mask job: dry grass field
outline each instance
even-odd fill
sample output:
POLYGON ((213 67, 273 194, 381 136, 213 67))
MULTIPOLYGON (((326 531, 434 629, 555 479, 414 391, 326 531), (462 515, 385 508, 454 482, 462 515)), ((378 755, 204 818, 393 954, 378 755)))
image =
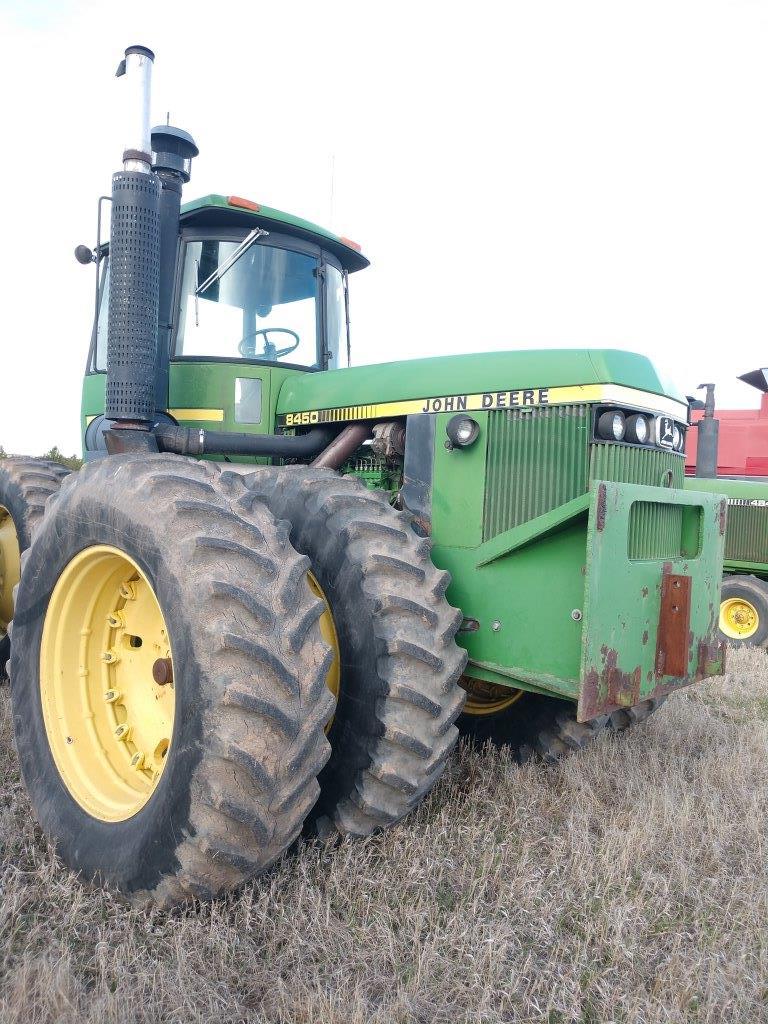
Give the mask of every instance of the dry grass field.
POLYGON ((654 718, 625 737, 607 737, 585 755, 552 769, 533 764, 519 768, 498 752, 460 750, 433 796, 406 823, 375 839, 328 848, 308 845, 236 897, 169 913, 129 911, 104 892, 90 892, 59 866, 32 822, 11 747, 6 690, 2 697, 0 816, 0 1019, 3 1023, 266 1022, 361 1024, 420 1022, 584 1022, 755 1022, 768 1020, 768 656, 744 650, 730 655, 730 676, 671 699, 654 718))

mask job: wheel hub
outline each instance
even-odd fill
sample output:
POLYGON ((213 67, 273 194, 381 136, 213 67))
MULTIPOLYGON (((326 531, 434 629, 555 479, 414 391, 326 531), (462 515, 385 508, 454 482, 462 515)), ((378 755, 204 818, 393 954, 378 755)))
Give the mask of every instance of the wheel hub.
POLYGON ((751 637, 757 630, 759 626, 759 615, 755 606, 744 597, 726 599, 721 603, 720 614, 720 629, 727 636, 734 639, 745 639, 751 637))
POLYGON ((476 715, 488 715, 497 713, 507 709, 523 696, 524 691, 468 677, 463 675, 459 681, 459 685, 467 691, 468 696, 463 710, 465 714, 476 715))
MULTIPOLYGON (((339 641, 335 624, 329 602, 317 579, 312 572, 307 572, 310 587, 314 594, 320 598, 325 606, 319 621, 320 629, 323 640, 330 645, 333 654, 333 660, 326 676, 326 685, 338 702, 340 690, 341 662, 339 641)), ((326 734, 330 730, 333 720, 333 715, 326 726, 326 734)))
POLYGON ((50 747, 63 782, 74 799, 93 817, 111 822, 124 820, 138 812, 152 796, 166 763, 172 741, 175 712, 175 692, 170 641, 166 623, 151 584, 134 560, 114 547, 94 546, 81 551, 63 570, 54 588, 45 619, 41 647, 40 680, 43 714, 50 747), (162 662, 164 683, 156 680, 155 665, 162 662))

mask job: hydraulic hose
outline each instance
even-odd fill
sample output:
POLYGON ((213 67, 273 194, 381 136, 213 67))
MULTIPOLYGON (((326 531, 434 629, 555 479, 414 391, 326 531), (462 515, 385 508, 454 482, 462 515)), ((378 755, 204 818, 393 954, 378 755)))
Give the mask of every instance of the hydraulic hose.
POLYGON ((333 438, 334 430, 327 428, 316 428, 303 435, 260 435, 189 428, 160 423, 154 431, 160 450, 177 454, 195 456, 219 454, 297 458, 313 458, 327 447, 333 438))

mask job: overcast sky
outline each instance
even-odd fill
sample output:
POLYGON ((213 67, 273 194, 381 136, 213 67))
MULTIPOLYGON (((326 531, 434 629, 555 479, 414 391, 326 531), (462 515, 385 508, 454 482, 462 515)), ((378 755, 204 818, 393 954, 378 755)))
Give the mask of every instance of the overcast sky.
POLYGON ((760 0, 539 0, 465 3, 385 2, 108 3, 0 0, 3 242, 0 257, 4 321, 0 340, 0 446, 36 455, 53 445, 78 453, 80 389, 92 319, 93 271, 78 265, 71 254, 77 242, 95 243, 96 197, 107 192, 123 148, 119 119, 120 81, 112 77, 126 45, 141 43, 156 50, 153 116, 189 130, 201 147, 186 198, 211 192, 238 194, 306 217, 361 242, 373 266, 352 279, 353 355, 357 363, 468 351, 549 346, 611 346, 646 352, 685 392, 714 379, 721 406, 755 406, 759 396, 735 376, 768 362, 768 3, 760 0))

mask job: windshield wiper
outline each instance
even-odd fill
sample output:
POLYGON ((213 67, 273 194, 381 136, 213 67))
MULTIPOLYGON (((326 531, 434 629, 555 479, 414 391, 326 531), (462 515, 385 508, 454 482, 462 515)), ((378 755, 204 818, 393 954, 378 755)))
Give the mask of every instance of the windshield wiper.
POLYGON ((227 259, 223 261, 195 291, 195 297, 199 296, 205 291, 214 283, 222 278, 224 275, 261 236, 266 236, 270 233, 264 229, 257 227, 247 235, 241 243, 227 259))

